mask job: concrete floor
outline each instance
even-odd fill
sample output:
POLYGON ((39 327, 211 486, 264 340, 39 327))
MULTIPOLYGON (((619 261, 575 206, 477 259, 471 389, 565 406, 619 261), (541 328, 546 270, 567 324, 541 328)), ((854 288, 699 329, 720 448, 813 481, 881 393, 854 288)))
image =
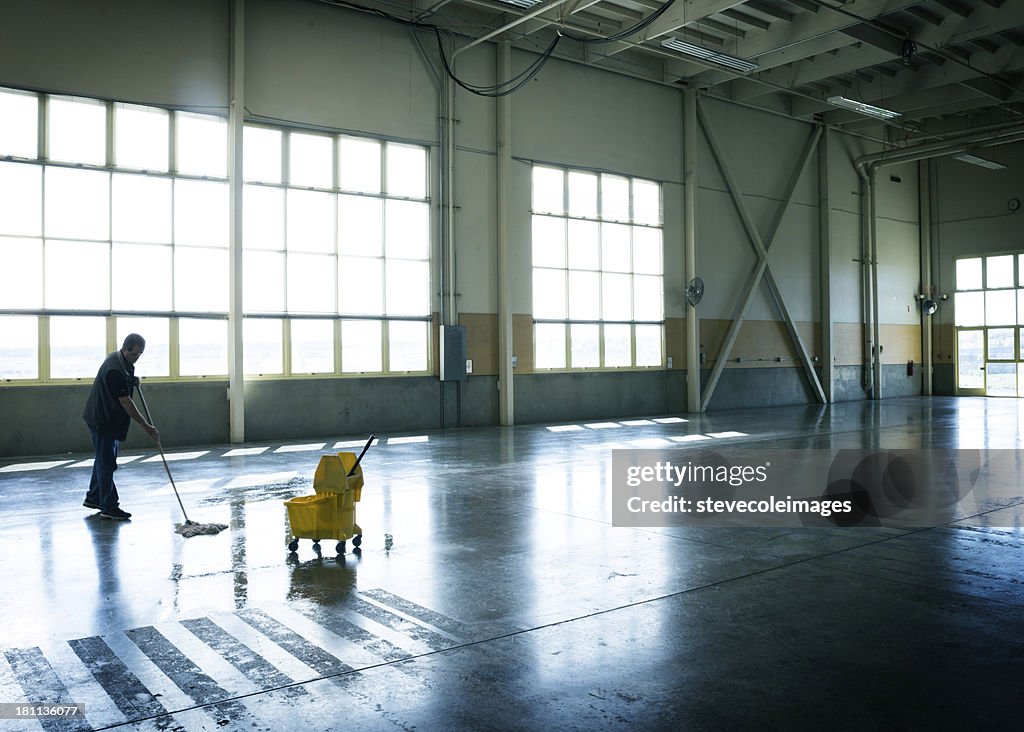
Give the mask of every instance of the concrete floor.
POLYGON ((318 555, 306 539, 291 556, 284 498, 309 493, 318 456, 360 436, 282 445, 206 446, 173 452, 171 466, 191 519, 231 524, 220 535, 183 538, 172 531, 181 514, 156 452, 124 454, 116 479, 131 522, 109 521, 80 506, 89 477, 88 454, 0 462, 0 581, 5 615, 0 637, 0 702, 83 703, 85 717, 0 721, 0 729, 493 730, 704 729, 859 730, 1020 728, 1020 687, 1024 677, 1024 499, 986 517, 987 528, 951 525, 925 529, 612 528, 609 475, 612 447, 646 446, 686 434, 745 433, 713 439, 758 447, 1021 447, 1021 400, 917 398, 871 403, 718 412, 680 421, 627 421, 556 432, 543 425, 384 436, 363 460, 366 482, 357 514, 365 535, 361 553, 335 556, 333 541, 318 555))

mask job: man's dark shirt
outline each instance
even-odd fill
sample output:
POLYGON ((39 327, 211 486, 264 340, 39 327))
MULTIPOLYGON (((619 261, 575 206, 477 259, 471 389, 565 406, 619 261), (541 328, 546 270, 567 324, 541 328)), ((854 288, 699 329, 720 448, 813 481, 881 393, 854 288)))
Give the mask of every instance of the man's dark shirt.
POLYGON ((121 441, 126 438, 131 419, 119 401, 120 397, 133 395, 134 365, 127 362, 118 350, 108 355, 100 367, 93 383, 82 417, 90 428, 103 435, 121 441))

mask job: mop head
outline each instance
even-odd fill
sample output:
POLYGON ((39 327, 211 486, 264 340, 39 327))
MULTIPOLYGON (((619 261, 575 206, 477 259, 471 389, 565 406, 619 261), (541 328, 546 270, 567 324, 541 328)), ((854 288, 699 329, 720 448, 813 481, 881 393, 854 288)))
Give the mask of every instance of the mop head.
POLYGON ((175 532, 187 538, 203 534, 216 534, 228 528, 226 524, 212 523, 199 523, 190 521, 182 524, 176 524, 175 532))

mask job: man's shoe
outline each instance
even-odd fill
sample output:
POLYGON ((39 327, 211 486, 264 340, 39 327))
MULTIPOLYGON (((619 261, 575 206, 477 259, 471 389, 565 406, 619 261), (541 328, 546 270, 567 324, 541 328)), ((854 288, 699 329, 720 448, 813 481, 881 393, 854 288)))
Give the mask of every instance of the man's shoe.
POLYGON ((124 511, 117 507, 107 510, 101 512, 101 516, 105 518, 119 520, 126 520, 131 518, 131 513, 124 511))
POLYGON ((97 504, 87 499, 83 502, 82 506, 91 509, 96 510, 100 510, 101 507, 97 504))

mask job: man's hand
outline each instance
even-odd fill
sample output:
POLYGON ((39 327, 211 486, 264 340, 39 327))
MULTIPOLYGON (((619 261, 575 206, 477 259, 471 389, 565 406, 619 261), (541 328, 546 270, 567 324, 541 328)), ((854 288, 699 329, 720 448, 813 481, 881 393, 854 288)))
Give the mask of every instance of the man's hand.
POLYGON ((151 438, 158 443, 160 442, 160 435, 158 430, 153 424, 145 423, 142 427, 145 432, 150 435, 151 438))

